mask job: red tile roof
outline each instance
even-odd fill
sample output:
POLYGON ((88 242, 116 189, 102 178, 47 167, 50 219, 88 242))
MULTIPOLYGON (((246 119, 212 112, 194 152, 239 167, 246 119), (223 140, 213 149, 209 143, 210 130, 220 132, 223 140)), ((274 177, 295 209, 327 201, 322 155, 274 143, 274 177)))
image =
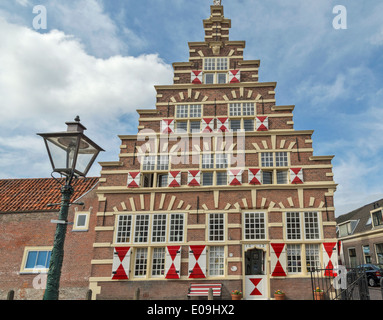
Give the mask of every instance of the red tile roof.
MULTIPOLYGON (((15 213, 41 211, 52 211, 59 210, 59 206, 51 207, 47 207, 47 204, 52 203, 61 203, 61 198, 60 185, 54 178, 39 178, 37 179, 8 179, 0 180, 0 213, 15 213)), ((70 201, 74 201, 92 189, 97 183, 99 178, 90 178, 82 179, 83 178, 75 180, 72 184, 74 192, 70 201)), ((64 179, 56 179, 63 183, 64 179)))

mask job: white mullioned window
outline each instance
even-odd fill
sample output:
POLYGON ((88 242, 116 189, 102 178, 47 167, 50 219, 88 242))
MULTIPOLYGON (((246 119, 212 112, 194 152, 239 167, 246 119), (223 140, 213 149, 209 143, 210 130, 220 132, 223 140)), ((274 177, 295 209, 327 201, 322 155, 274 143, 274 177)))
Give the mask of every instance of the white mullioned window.
POLYGON ((273 153, 271 152, 264 152, 262 153, 261 154, 261 166, 264 167, 273 167, 273 153))
POLYGON ((137 277, 142 277, 146 276, 147 268, 147 253, 148 249, 146 248, 137 248, 136 251, 135 260, 135 264, 134 275, 137 277))
POLYGON ((304 216, 305 234, 305 238, 306 240, 315 239, 320 239, 319 222, 318 212, 304 212, 304 216))
POLYGON ((152 228, 152 242, 154 243, 165 242, 166 240, 166 233, 167 215, 165 214, 155 214, 153 215, 152 228))
POLYGON ((224 222, 224 214, 222 213, 211 213, 213 214, 209 214, 209 241, 224 241, 224 229, 225 231, 224 222))
POLYGON ((171 214, 170 217, 169 238, 169 242, 183 242, 184 240, 184 214, 171 214))
POLYGON ((144 156, 143 159, 142 170, 147 171, 151 171, 155 170, 156 158, 156 156, 144 156))
POLYGON ((276 166, 279 167, 288 166, 288 159, 287 152, 277 152, 275 153, 276 161, 276 166))
POLYGON ((131 242, 132 219, 132 215, 119 215, 118 217, 117 228, 116 243, 127 243, 131 242))
POLYGON ((224 274, 224 260, 225 262, 224 255, 224 247, 222 246, 210 246, 209 249, 209 276, 223 276, 224 274))
POLYGON ((208 154, 202 154, 202 167, 203 169, 214 168, 214 155, 210 153, 208 154))
POLYGON ((135 218, 135 225, 134 242, 137 243, 147 243, 148 241, 149 228, 150 216, 147 214, 143 215, 136 215, 135 218))
POLYGON ((244 217, 244 236, 245 240, 249 240, 266 239, 266 236, 265 213, 261 212, 245 212, 244 217))
POLYGON ((320 268, 320 251, 319 244, 306 244, 305 246, 306 256, 306 260, 307 272, 313 271, 318 268, 320 268))
POLYGON ((288 244, 287 247, 287 269, 289 273, 299 273, 302 271, 301 266, 301 245, 299 244, 288 244))
POLYGON ((159 277, 164 276, 165 268, 165 248, 161 247, 163 248, 153 248, 152 259, 152 276, 155 277, 159 277))
POLYGON ((157 157, 157 170, 168 170, 169 166, 169 156, 165 155, 161 155, 157 157))
POLYGON ((298 212, 286 212, 286 238, 289 240, 297 240, 301 239, 301 230, 300 217, 300 213, 298 212))

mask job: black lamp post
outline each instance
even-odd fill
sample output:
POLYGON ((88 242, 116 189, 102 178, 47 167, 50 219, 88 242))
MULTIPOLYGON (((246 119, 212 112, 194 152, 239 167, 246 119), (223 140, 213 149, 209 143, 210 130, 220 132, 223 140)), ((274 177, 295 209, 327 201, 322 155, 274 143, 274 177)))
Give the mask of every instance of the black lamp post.
POLYGON ((54 133, 42 133, 38 135, 44 138, 45 143, 52 166, 53 171, 65 176, 65 183, 61 189, 62 198, 59 216, 59 220, 56 221, 57 225, 52 253, 51 255, 46 288, 43 300, 58 300, 59 296, 59 287, 64 251, 64 244, 67 226, 68 209, 70 204, 70 199, 73 193, 73 189, 71 185, 73 178, 86 175, 100 152, 105 151, 82 133, 86 129, 80 122, 78 115, 74 122, 67 122, 67 131, 54 133))

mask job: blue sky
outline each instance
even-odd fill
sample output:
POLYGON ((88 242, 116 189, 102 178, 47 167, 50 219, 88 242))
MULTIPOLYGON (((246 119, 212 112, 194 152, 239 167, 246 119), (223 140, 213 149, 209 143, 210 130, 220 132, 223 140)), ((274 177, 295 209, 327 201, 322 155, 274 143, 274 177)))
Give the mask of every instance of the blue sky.
MULTIPOLYGON (((1 0, 0 8, 0 178, 48 177, 51 171, 41 139, 35 133, 65 130, 65 121, 72 120, 78 113, 87 129, 86 133, 106 150, 97 160, 102 161, 117 161, 120 142, 117 135, 137 133, 137 117, 135 109, 155 108, 155 85, 172 83, 172 62, 188 61, 188 41, 203 41, 202 20, 209 17, 212 0, 141 0, 1 0), (42 4, 47 10, 47 30, 33 29, 33 7, 42 4)), ((337 215, 383 197, 382 177, 383 173, 383 54, 383 2, 376 0, 359 1, 275 0, 222 0, 226 17, 232 20, 229 40, 246 40, 245 59, 261 59, 260 82, 277 81, 276 97, 278 105, 295 105, 294 120, 296 130, 314 129, 314 155, 335 155, 333 162, 334 179, 339 185, 335 196, 337 215), (333 7, 343 5, 347 11, 347 29, 333 29, 333 7)), ((98 176, 101 168, 97 163, 89 174, 98 176)))

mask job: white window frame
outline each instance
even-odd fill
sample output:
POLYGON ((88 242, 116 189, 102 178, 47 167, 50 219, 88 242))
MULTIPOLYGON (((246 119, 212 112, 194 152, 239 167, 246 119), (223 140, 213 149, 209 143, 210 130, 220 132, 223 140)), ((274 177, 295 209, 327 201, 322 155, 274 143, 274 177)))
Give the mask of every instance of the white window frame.
POLYGON ((79 232, 84 232, 89 230, 89 222, 90 212, 75 212, 74 222, 73 226, 72 231, 79 232), (84 225, 79 225, 80 216, 81 217, 85 217, 85 220, 84 225))
POLYGON ((133 226, 133 215, 118 215, 116 221, 116 234, 115 243, 131 243, 132 234, 133 226), (122 239, 129 239, 126 241, 122 241, 122 239))
POLYGON ((151 276, 154 278, 163 278, 165 275, 165 261, 166 251, 165 247, 155 247, 152 249, 151 266, 151 276))
POLYGON ((321 239, 320 222, 319 213, 315 211, 304 211, 303 216, 305 240, 317 240, 321 239), (309 225, 313 224, 313 226, 309 225))
POLYGON ((186 240, 185 229, 186 224, 185 221, 185 214, 183 213, 171 213, 169 218, 169 222, 168 241, 171 243, 182 243, 186 240), (178 228, 178 232, 182 231, 182 234, 174 235, 171 234, 177 230, 174 230, 172 232, 172 228, 178 228), (182 217, 182 219, 173 219, 174 215, 175 217, 176 215, 182 217), (181 226, 180 221, 182 221, 182 225, 181 226))
POLYGON ((209 277, 221 277, 225 275, 225 247, 223 246, 209 246, 209 277))
POLYGON ((151 223, 151 216, 148 214, 138 214, 136 215, 135 216, 135 222, 133 240, 134 243, 149 243, 150 235, 149 231, 151 223), (143 220, 139 219, 138 221, 138 217, 143 217, 143 220), (140 235, 141 232, 143 232, 143 235, 140 235), (141 237, 144 240, 140 240, 141 237), (144 241, 145 239, 146 237, 146 241, 144 241))
POLYGON ((301 244, 287 244, 287 249, 286 247, 287 253, 287 272, 290 274, 297 274, 302 273, 302 248, 301 244))
POLYGON ((168 214, 164 214, 158 213, 154 214, 153 215, 151 229, 152 229, 151 236, 151 243, 165 243, 167 238, 167 226, 168 214), (155 223, 158 222, 157 224, 155 223))
POLYGON ((148 258, 148 248, 146 247, 140 247, 135 249, 134 273, 134 278, 145 278, 147 274, 148 258))
POLYGON ((314 270, 320 268, 321 263, 320 256, 320 244, 305 244, 305 248, 306 266, 306 271, 309 272, 314 270))
POLYGON ((309 241, 317 241, 322 239, 321 223, 320 218, 319 212, 315 211, 308 211, 300 212, 287 211, 285 214, 285 227, 284 229, 286 241, 294 241, 303 239, 309 241), (292 224, 288 220, 288 216, 289 214, 293 215, 294 213, 294 218, 299 220, 294 222, 295 226, 289 227, 289 223, 292 224), (295 238, 293 237, 289 238, 289 235, 293 235, 292 230, 296 232, 299 227, 299 237, 295 238), (311 222, 315 224, 315 226, 310 226, 311 222), (311 220, 312 216, 316 221, 311 220), (311 229, 315 229, 313 234, 311 229), (310 220, 307 220, 306 217, 310 218, 310 220))
POLYGON ((243 239, 246 240, 266 240, 267 238, 267 220, 266 213, 264 212, 245 212, 244 214, 243 225, 243 239), (254 225, 253 229, 251 226, 253 226, 254 225), (257 225, 259 225, 258 229, 257 225))
POLYGON ((211 242, 221 242, 225 241, 225 214, 223 213, 210 213, 208 216, 208 241, 211 242))
POLYGON ((51 254, 53 247, 49 246, 43 246, 41 247, 26 247, 25 246, 21 265, 20 272, 21 274, 38 273, 44 273, 48 272, 49 268, 50 258, 51 260, 51 254), (35 263, 33 268, 27 267, 27 266, 29 255, 29 254, 33 252, 37 252, 35 263), (37 262, 38 256, 40 252, 47 252, 46 258, 44 264, 44 266, 42 265, 37 264, 37 262), (49 256, 49 261, 47 260, 48 258, 49 256))

